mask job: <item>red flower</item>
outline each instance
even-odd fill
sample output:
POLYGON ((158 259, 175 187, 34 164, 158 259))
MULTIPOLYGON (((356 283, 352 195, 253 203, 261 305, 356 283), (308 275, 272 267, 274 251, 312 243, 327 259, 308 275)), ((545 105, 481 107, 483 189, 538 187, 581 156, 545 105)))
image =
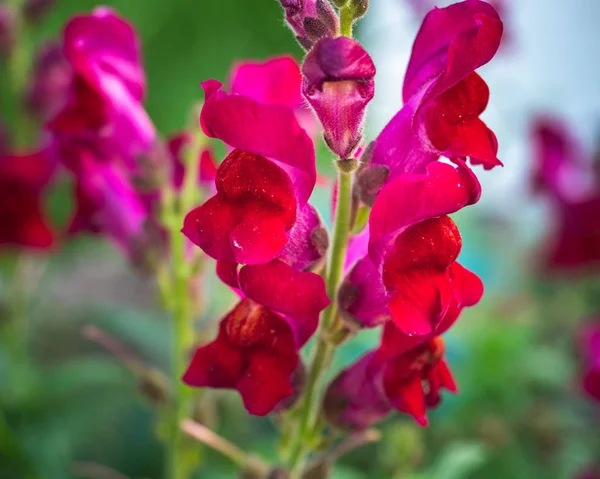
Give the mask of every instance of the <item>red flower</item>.
POLYGON ((44 151, 40 151, 30 154, 20 155, 0 156, 0 246, 8 246, 44 249, 52 246, 54 237, 43 211, 42 195, 51 178, 54 166, 44 151))
POLYGON ((198 348, 182 380, 192 386, 237 389, 242 397, 245 407, 251 414, 264 415, 272 411, 278 403, 295 392, 292 386, 293 374, 299 365, 299 350, 316 330, 319 314, 330 302, 327 298, 323 279, 315 273, 297 271, 279 260, 264 265, 244 266, 237 275, 235 264, 228 271, 230 285, 238 287, 243 299, 221 322, 218 337, 209 344, 198 348))
POLYGON ((286 245, 297 215, 306 204, 315 183, 316 173, 314 148, 306 132, 300 127, 292 110, 282 105, 262 104, 246 96, 225 94, 218 82, 211 80, 203 84, 207 98, 200 117, 203 130, 209 136, 221 139, 234 149, 218 168, 216 178, 217 194, 187 215, 183 229, 187 237, 215 259, 251 264, 265 263, 275 258, 286 245))
POLYGON ((451 392, 457 392, 457 387, 447 364, 443 358, 445 349, 442 337, 434 337, 415 346, 407 347, 406 337, 392 325, 385 326, 381 346, 376 350, 368 353, 342 372, 332 383, 327 390, 325 400, 325 411, 329 421, 342 429, 364 429, 381 420, 393 409, 411 415, 420 426, 427 426, 426 411, 439 405, 441 398, 440 391, 445 389, 451 392))
POLYGON ((479 0, 467 0, 445 8, 432 10, 425 18, 415 41, 404 81, 403 94, 405 105, 388 124, 376 139, 372 152, 365 160, 369 163, 358 175, 364 201, 370 204, 385 182, 406 173, 422 173, 427 164, 438 159, 442 155, 452 160, 468 157, 471 163, 490 168, 502 164, 496 157, 497 143, 495 136, 478 117, 488 103, 489 92, 486 84, 474 71, 492 59, 499 46, 503 28, 497 13, 489 4, 479 0))

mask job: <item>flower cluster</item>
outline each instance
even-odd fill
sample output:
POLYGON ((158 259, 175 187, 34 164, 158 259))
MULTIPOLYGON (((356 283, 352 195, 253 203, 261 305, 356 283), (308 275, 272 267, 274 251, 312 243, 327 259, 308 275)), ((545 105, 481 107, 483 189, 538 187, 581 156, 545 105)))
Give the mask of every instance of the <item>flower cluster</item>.
POLYGON ((188 214, 182 232, 217 262, 217 275, 240 295, 240 303, 222 320, 216 340, 198 348, 183 380, 191 386, 238 389, 249 412, 264 415, 300 391, 292 379, 300 366, 298 351, 317 328, 319 313, 333 300, 346 324, 353 328, 383 326, 382 344, 342 372, 328 388, 324 404, 329 421, 341 427, 364 428, 394 409, 411 414, 421 424, 426 424, 426 409, 439 404, 441 389, 457 390, 445 358, 441 336, 456 320, 463 308, 477 303, 484 292, 480 278, 456 262, 463 242, 450 214, 479 200, 480 185, 467 163, 490 169, 499 165, 496 136, 478 117, 488 104, 489 90, 475 70, 492 59, 499 46, 503 28, 497 13, 487 2, 469 0, 429 13, 418 33, 404 83, 404 106, 370 145, 363 145, 363 126, 366 108, 374 93, 375 65, 359 42, 337 34, 339 26, 327 1, 282 1, 288 23, 308 52, 299 76, 282 74, 276 88, 263 73, 284 67, 274 62, 248 68, 242 77, 248 86, 234 82, 229 94, 214 80, 204 81, 205 103, 199 120, 206 135, 224 141, 231 149, 215 174, 216 195, 188 214), (327 236, 316 212, 307 202, 316 181, 314 148, 308 131, 300 125, 298 107, 300 90, 320 121, 327 145, 336 154, 341 172, 353 179, 353 198, 371 210, 367 227, 351 239, 345 258, 345 277, 336 297, 327 298, 322 277, 310 271, 324 254, 327 236), (360 169, 353 170, 360 152, 360 169))
POLYGON ((294 393, 294 378, 302 368, 298 352, 317 328, 319 314, 329 303, 322 277, 310 271, 323 257, 327 248, 327 233, 316 210, 307 202, 316 183, 315 150, 309 134, 312 122, 301 102, 299 66, 290 57, 284 57, 257 64, 239 65, 234 71, 229 94, 223 91, 221 84, 214 80, 204 81, 205 101, 199 121, 206 136, 222 140, 231 150, 216 171, 214 196, 188 214, 182 232, 208 255, 217 260, 217 275, 240 296, 240 302, 221 322, 218 336, 212 343, 198 348, 184 377, 186 384, 199 387, 231 388, 239 390, 246 407, 252 414, 265 415, 294 393))
POLYGON ((535 165, 533 188, 537 191, 543 192, 550 197, 556 218, 555 233, 547 247, 545 258, 545 267, 552 271, 567 271, 597 268, 600 264, 600 218, 597 213, 600 209, 600 177, 598 169, 593 160, 586 155, 582 148, 560 121, 549 117, 542 117, 535 120, 532 129, 535 165))
POLYGON ((499 165, 496 137, 478 117, 487 104, 489 92, 485 83, 475 70, 490 60, 498 49, 502 33, 502 24, 495 10, 484 2, 470 0, 428 13, 415 40, 403 87, 405 105, 364 152, 356 184, 361 200, 372 207, 367 229, 352 241, 348 271, 339 293, 339 306, 351 327, 371 327, 383 325, 382 344, 341 373, 328 388, 324 405, 329 419, 336 426, 352 429, 367 427, 394 409, 411 414, 420 425, 427 425, 426 410, 439 404, 441 389, 456 392, 456 385, 444 358, 444 343, 440 336, 455 322, 463 307, 477 304, 484 290, 479 278, 456 262, 462 243, 457 227, 447 215, 478 201, 481 187, 466 161, 489 168, 499 165), (438 161, 441 156, 448 158, 450 163, 438 161))

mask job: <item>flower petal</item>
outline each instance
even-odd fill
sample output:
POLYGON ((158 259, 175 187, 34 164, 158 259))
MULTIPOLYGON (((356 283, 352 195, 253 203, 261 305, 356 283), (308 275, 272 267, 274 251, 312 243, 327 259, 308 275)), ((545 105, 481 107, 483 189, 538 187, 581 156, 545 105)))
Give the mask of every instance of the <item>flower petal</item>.
POLYGON ((403 97, 405 102, 432 79, 438 77, 435 87, 436 92, 441 92, 453 86, 476 69, 490 61, 498 50, 503 30, 503 26, 499 16, 492 6, 481 0, 467 0, 442 8, 435 8, 425 18, 414 43, 404 82, 403 97))
POLYGON ((277 259, 267 264, 244 266, 239 273, 239 283, 242 291, 249 298, 273 310, 283 314, 294 332, 298 347, 302 346, 316 330, 318 323, 319 313, 329 305, 330 301, 326 294, 324 281, 321 276, 311 272, 299 272, 277 259))
POLYGON ((203 130, 209 137, 218 138, 234 148, 270 158, 286 171, 290 177, 295 191, 299 208, 305 205, 316 183, 316 168, 314 147, 306 132, 299 124, 292 110, 281 105, 268 105, 259 103, 252 99, 241 95, 228 95, 221 90, 221 84, 213 80, 202 83, 205 93, 205 102, 200 119, 203 130))

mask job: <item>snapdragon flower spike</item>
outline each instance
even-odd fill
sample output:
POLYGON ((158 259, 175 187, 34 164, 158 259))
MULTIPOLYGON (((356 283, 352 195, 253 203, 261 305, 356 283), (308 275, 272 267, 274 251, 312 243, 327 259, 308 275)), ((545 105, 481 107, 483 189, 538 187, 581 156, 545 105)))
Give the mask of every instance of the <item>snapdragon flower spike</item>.
POLYGON ((445 349, 443 339, 438 336, 408 349, 402 341, 396 342, 394 336, 399 334, 396 328, 390 324, 384 328, 382 345, 374 351, 368 353, 338 375, 328 388, 325 397, 325 411, 328 421, 336 427, 346 430, 357 430, 364 429, 381 420, 394 409, 412 416, 419 425, 427 426, 428 422, 426 414, 427 410, 437 407, 441 400, 441 390, 445 389, 451 392, 457 392, 457 387, 449 368, 443 357, 445 349))
POLYGON ((583 361, 582 388, 588 397, 600 403, 600 322, 587 324, 582 330, 580 334, 580 348, 583 361))
POLYGON ((230 77, 230 90, 232 94, 244 95, 260 103, 286 106, 294 110, 299 123, 307 132, 311 139, 317 131, 317 122, 312 112, 303 99, 301 88, 302 78, 300 67, 294 58, 290 56, 273 57, 263 62, 244 61, 234 65, 230 77))
POLYGON ((141 62, 139 43, 131 26, 107 7, 98 7, 89 15, 76 16, 65 26, 63 49, 66 58, 73 71, 72 85, 66 105, 49 124, 48 128, 53 132, 79 136, 99 135, 105 138, 110 138, 116 150, 133 168, 135 156, 149 150, 155 138, 155 129, 142 105, 145 92, 145 78, 141 62))
POLYGON ((303 48, 308 50, 320 39, 328 37, 335 37, 339 32, 339 20, 334 10, 328 0, 279 0, 285 11, 285 15, 287 23, 295 34, 298 41, 303 48))
POLYGON ((246 265, 237 273, 237 265, 226 263, 228 267, 229 282, 238 289, 242 298, 236 307, 222 320, 217 338, 209 344, 198 348, 183 378, 189 386, 238 389, 247 410, 253 415, 265 415, 272 411, 279 403, 295 392, 293 386, 294 374, 299 366, 299 350, 316 330, 319 314, 330 302, 326 294, 323 279, 315 273, 295 271, 292 267, 280 261, 276 260, 269 263, 260 265, 246 265))
POLYGON ((480 195, 480 187, 476 178, 464 162, 458 160, 456 165, 434 162, 427 165, 426 174, 405 174, 389 182, 378 195, 370 214, 368 237, 368 257, 362 259, 351 269, 340 290, 340 305, 343 313, 352 320, 367 327, 372 327, 390 320, 394 321, 397 327, 407 334, 422 336, 435 331, 453 304, 456 287, 453 283, 452 273, 462 242, 456 226, 447 215, 477 201, 480 195))
POLYGON ((600 217, 597 213, 600 208, 600 180, 595 175, 593 161, 585 156, 581 147, 558 120, 550 118, 541 118, 535 121, 533 129, 534 155, 536 161, 536 169, 534 173, 534 186, 536 190, 544 190, 550 195, 555 212, 556 230, 550 240, 544 261, 546 269, 553 271, 570 270, 600 266, 600 217))
POLYGON ((54 170, 54 164, 44 150, 28 154, 0 156, 0 247, 16 247, 38 249, 46 249, 53 245, 54 237, 47 219, 44 214, 42 198, 45 187, 49 184, 54 170))
POLYGON ((206 98, 201 115, 201 124, 206 136, 220 139, 234 149, 218 168, 216 176, 216 195, 186 216, 182 232, 214 259, 247 264, 266 263, 278 256, 287 243, 298 214, 306 204, 316 181, 315 149, 305 130, 301 128, 292 110, 284 105, 262 104, 244 95, 229 95, 221 90, 221 84, 212 79, 203 83, 206 98))
POLYGON ((302 91, 305 97, 312 107, 323 125, 325 141, 334 153, 343 159, 349 158, 362 139, 363 124, 366 108, 374 95, 374 78, 376 71, 375 66, 370 56, 357 41, 344 36, 336 38, 326 38, 319 41, 307 55, 302 67, 303 79, 302 91))
POLYGON ((376 139, 366 167, 359 174, 359 185, 369 185, 368 191, 363 191, 364 200, 371 204, 378 191, 385 182, 405 173, 422 172, 427 164, 438 159, 442 155, 453 160, 457 158, 468 158, 472 164, 481 164, 487 169, 501 164, 497 157, 497 142, 494 133, 478 118, 488 103, 489 91, 484 81, 475 73, 476 69, 490 61, 498 49, 502 35, 503 27, 497 13, 488 3, 478 0, 467 0, 441 9, 435 9, 427 15, 416 38, 404 81, 403 94, 405 105, 387 125, 376 139))

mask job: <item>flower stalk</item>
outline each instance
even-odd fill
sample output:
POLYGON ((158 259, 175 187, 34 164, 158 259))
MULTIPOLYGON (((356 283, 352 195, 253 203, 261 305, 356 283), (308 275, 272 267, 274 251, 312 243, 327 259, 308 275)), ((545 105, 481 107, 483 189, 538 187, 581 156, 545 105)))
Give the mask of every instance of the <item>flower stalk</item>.
POLYGON ((296 439, 292 446, 288 464, 290 468, 294 479, 301 476, 304 459, 310 448, 317 424, 318 410, 320 404, 318 392, 320 380, 324 371, 331 361, 335 347, 328 339, 334 332, 337 325, 335 321, 337 308, 337 291, 342 275, 350 229, 352 178, 351 174, 338 170, 338 193, 332 246, 327 268, 326 285, 327 293, 332 302, 324 312, 317 335, 317 341, 310 367, 305 391, 300 408, 300 418, 296 434, 296 439))
POLYGON ((183 457, 184 441, 180 425, 186 416, 189 409, 190 392, 181 378, 187 366, 188 349, 193 342, 193 308, 189 288, 192 272, 190 262, 186 256, 186 238, 180 231, 185 215, 196 199, 199 164, 198 160, 202 142, 197 134, 186 153, 186 167, 182 191, 177 195, 171 186, 167 186, 164 196, 164 205, 165 223, 168 229, 170 249, 171 273, 170 278, 165 282, 163 277, 160 282, 161 287, 168 290, 161 295, 170 297, 167 306, 171 309, 172 329, 171 347, 172 355, 172 401, 167 452, 167 472, 165 477, 169 479, 186 479, 186 470, 183 457))

